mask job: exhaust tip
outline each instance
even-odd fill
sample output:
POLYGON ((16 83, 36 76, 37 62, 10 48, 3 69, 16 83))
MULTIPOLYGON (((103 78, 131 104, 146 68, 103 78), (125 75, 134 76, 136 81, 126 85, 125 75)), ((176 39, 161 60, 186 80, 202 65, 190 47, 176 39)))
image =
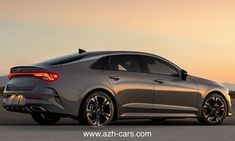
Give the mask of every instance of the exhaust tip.
POLYGON ((30 106, 31 111, 34 112, 46 112, 47 110, 45 108, 38 106, 30 106))

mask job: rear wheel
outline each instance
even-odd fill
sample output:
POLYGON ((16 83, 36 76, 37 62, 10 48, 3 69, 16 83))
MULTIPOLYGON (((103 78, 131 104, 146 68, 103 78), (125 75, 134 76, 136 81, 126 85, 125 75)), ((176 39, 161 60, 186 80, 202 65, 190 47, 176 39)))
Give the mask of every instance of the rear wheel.
POLYGON ((35 113, 31 114, 31 115, 33 119, 33 120, 42 125, 52 125, 59 121, 60 117, 56 115, 47 113, 35 113))
POLYGON ((112 120, 114 113, 114 106, 111 98, 106 94, 102 92, 97 92, 93 93, 87 97, 82 108, 82 112, 80 118, 80 122, 83 124, 88 124, 94 126, 103 126, 109 124, 112 120))
POLYGON ((223 97, 217 94, 210 94, 205 100, 202 107, 202 115, 200 119, 199 117, 199 121, 204 124, 213 125, 218 125, 222 123, 226 117, 227 113, 227 104, 223 97))

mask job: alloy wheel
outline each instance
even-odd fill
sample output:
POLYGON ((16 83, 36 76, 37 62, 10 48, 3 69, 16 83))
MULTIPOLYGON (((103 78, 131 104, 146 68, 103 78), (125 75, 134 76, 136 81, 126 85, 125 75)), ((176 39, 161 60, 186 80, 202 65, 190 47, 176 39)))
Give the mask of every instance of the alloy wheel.
POLYGON ((95 95, 89 98, 86 107, 86 117, 90 125, 91 124, 93 126, 102 126, 107 124, 112 120, 113 114, 113 105, 112 101, 109 97, 105 95, 95 94, 95 95))
POLYGON ((205 103, 204 101, 203 110, 203 114, 204 118, 208 123, 213 124, 217 124, 224 120, 224 119, 226 115, 227 110, 227 106, 225 102, 222 97, 215 95, 213 96, 212 96, 206 99, 205 103))

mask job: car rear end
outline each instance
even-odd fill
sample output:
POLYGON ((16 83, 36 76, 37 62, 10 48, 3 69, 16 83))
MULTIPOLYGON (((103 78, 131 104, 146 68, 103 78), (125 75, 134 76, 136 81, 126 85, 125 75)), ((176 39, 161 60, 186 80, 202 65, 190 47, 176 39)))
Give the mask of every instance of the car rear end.
POLYGON ((64 110, 59 97, 55 89, 53 88, 60 76, 56 71, 58 68, 56 67, 52 68, 51 67, 49 71, 46 67, 32 66, 24 66, 20 67, 15 67, 11 69, 9 76, 9 81, 6 86, 4 91, 3 98, 3 106, 5 110, 9 111, 25 113, 46 112, 46 113, 67 114, 64 110))
POLYGON ((89 72, 91 71, 89 67, 97 58, 97 56, 101 55, 104 53, 94 52, 83 52, 81 53, 75 53, 49 60, 30 66, 25 66, 13 67, 10 71, 9 77, 9 81, 6 86, 3 95, 3 106, 5 110, 9 111, 25 113, 47 113, 60 115, 62 117, 70 117, 75 118, 78 116, 79 108, 79 96, 83 89, 87 87, 85 83, 78 83, 88 78, 85 76, 90 76, 89 72))

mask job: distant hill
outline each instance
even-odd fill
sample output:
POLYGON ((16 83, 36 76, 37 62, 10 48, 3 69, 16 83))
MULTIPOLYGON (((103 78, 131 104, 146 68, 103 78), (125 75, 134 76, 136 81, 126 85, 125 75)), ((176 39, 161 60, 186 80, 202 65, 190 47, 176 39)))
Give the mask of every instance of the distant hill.
POLYGON ((0 79, 0 88, 5 87, 6 84, 8 80, 8 77, 6 76, 1 76, 0 79))
POLYGON ((235 84, 229 83, 221 83, 231 91, 235 91, 235 84))

